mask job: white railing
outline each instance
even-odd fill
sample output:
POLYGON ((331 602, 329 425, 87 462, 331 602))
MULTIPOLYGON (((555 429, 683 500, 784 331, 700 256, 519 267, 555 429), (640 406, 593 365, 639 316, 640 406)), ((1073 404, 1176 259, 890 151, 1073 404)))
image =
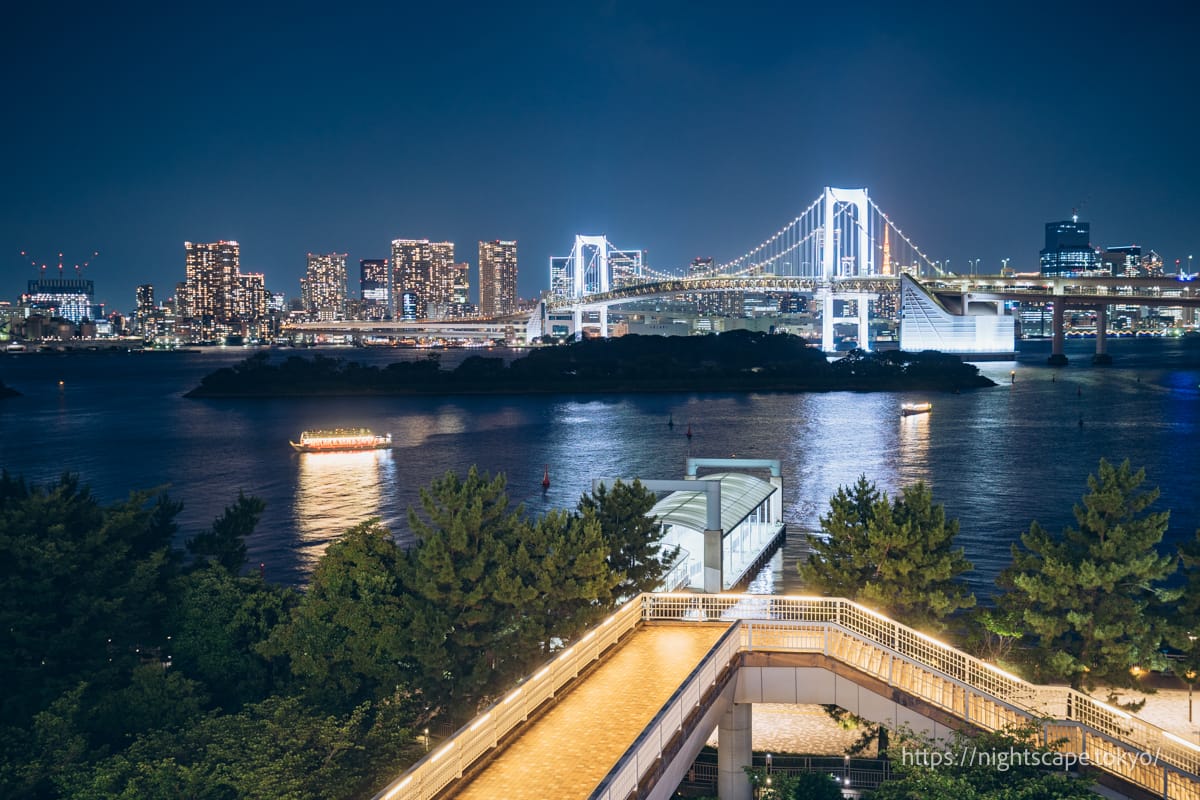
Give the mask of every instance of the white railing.
POLYGON ((994 730, 1032 721, 1041 726, 1047 741, 1065 740, 1062 749, 1089 756, 1090 763, 1169 800, 1200 800, 1200 748, 1173 734, 1068 687, 1034 685, 863 606, 839 598, 663 593, 637 596, 377 794, 374 800, 429 800, 527 718, 536 709, 627 632, 643 622, 688 623, 726 621, 732 625, 604 779, 592 797, 623 800, 658 761, 659 757, 727 664, 740 651, 782 651, 822 653, 977 726, 994 730))
POLYGON ((530 713, 543 703, 626 633, 633 629, 642 619, 641 600, 638 596, 596 626, 542 668, 465 726, 376 795, 374 800, 429 800, 496 744, 504 736, 527 719, 530 713))

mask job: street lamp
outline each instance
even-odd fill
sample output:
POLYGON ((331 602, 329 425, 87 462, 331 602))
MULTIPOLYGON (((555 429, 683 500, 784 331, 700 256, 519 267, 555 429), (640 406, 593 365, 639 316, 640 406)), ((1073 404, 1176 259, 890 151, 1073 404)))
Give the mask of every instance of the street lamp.
POLYGON ((429 728, 424 728, 423 732, 423 736, 425 748, 425 752, 428 753, 429 749, 430 740, 429 735, 429 728))
POLYGON ((1008 269, 1008 265, 1011 258, 1002 258, 1002 271, 1006 271, 1008 269))

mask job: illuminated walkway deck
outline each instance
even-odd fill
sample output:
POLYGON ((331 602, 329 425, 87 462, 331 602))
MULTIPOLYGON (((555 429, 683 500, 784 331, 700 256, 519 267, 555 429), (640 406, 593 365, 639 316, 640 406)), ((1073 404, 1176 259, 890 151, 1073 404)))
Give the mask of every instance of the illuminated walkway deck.
POLYGON ((634 632, 620 648, 509 745, 507 750, 460 790, 449 796, 466 800, 530 800, 587 798, 722 634, 728 626, 708 625, 692 627, 645 627, 634 632))

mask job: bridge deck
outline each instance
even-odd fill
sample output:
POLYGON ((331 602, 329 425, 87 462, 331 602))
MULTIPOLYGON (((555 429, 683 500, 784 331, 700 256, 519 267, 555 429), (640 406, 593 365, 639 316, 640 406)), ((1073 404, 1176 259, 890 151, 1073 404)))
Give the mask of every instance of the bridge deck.
POLYGON ((527 800, 587 798, 725 631, 726 625, 682 626, 644 627, 632 633, 630 640, 602 662, 596 670, 559 700, 557 705, 531 724, 501 754, 451 796, 473 800, 527 800))

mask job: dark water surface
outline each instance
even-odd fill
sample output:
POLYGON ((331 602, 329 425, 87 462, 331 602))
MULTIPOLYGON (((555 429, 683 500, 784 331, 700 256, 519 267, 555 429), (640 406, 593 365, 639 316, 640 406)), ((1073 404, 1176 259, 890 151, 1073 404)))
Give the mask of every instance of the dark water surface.
MULTIPOLYGON (((187 536, 207 525, 242 490, 264 498, 268 509, 249 545, 252 563, 264 562, 270 579, 301 583, 326 545, 352 524, 376 515, 406 541, 406 509, 419 503, 419 489, 447 470, 464 471, 471 465, 507 475, 510 496, 533 511, 574 505, 595 476, 681 477, 687 455, 783 459, 785 517, 793 534, 814 530, 832 492, 864 473, 888 491, 924 479, 961 525, 960 542, 975 565, 974 589, 985 594, 1009 557, 1009 546, 1034 518, 1057 529, 1071 520, 1071 512, 1099 458, 1129 459, 1163 490, 1160 507, 1172 509, 1170 539, 1189 538, 1200 524, 1196 485, 1200 403, 1200 340, 1112 340, 1115 367, 1090 366, 1091 342, 1068 342, 1072 365, 1059 371, 1044 366, 1048 343, 1025 343, 1019 361, 980 365, 1000 386, 961 394, 884 393, 772 394, 665 394, 601 397, 548 396, 278 400, 188 400, 181 397, 207 372, 245 357, 246 351, 216 349, 194 354, 11 355, 0 357, 0 378, 25 396, 0 402, 0 466, 39 483, 66 471, 77 472, 106 501, 124 497, 130 490, 169 484, 171 494, 186 503, 180 521, 187 536), (296 455, 286 443, 305 429, 360 425, 391 432, 399 446, 391 452, 296 455), (901 418, 902 401, 932 400, 932 414, 901 418), (553 487, 542 493, 543 465, 548 465, 553 487)), ((804 540, 795 535, 760 583, 776 591, 795 591, 794 564, 804 540)), ((333 355, 381 364, 423 352, 344 350, 333 355)), ((469 353, 444 353, 443 363, 452 364, 469 353)))

